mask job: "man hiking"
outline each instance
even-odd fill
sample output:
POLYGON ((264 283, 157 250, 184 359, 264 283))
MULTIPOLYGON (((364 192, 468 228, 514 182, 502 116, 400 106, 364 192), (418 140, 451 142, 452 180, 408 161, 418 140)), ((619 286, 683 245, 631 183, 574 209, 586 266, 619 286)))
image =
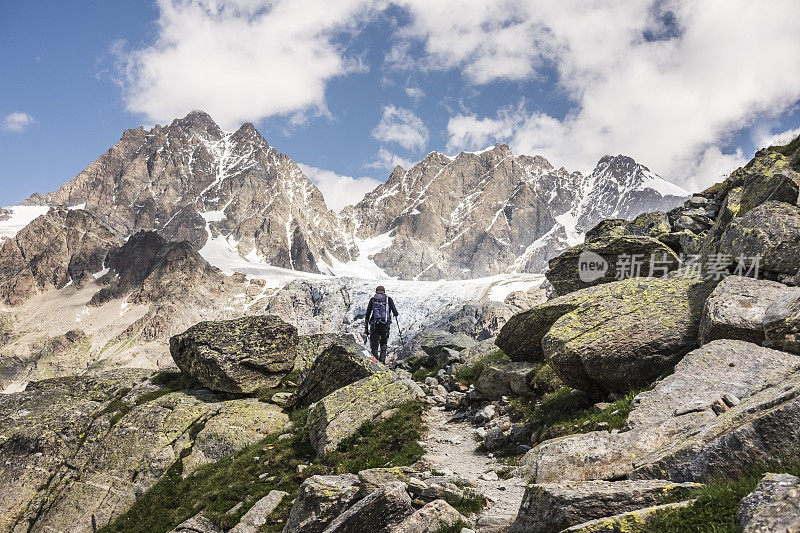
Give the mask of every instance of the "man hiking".
POLYGON ((370 300, 367 309, 365 319, 365 332, 369 337, 372 356, 385 364, 386 362, 390 323, 392 314, 397 317, 398 313, 392 298, 387 296, 383 286, 376 287, 376 293, 370 300))

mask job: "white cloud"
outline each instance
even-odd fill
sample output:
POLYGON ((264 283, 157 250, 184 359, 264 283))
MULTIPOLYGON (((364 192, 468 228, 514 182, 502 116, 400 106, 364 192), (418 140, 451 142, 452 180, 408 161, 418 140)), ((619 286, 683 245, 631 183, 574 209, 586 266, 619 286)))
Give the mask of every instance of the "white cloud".
POLYGON ((326 114, 325 89, 327 81, 350 72, 363 70, 364 66, 358 58, 348 58, 335 39, 341 32, 358 32, 359 22, 369 17, 383 3, 364 0, 341 0, 333 3, 323 0, 158 0, 157 38, 150 46, 126 52, 116 49, 127 106, 130 111, 143 114, 152 121, 168 121, 193 109, 204 109, 226 127, 234 127, 246 120, 252 121, 274 115, 291 115, 326 114))
POLYGON ((372 136, 376 139, 385 142, 395 142, 404 148, 410 150, 422 150, 429 140, 429 131, 420 118, 409 109, 388 105, 383 107, 383 114, 381 120, 372 132, 372 136))
POLYGON ((369 177, 361 177, 357 178, 336 174, 335 172, 303 164, 298 164, 302 170, 321 191, 329 208, 338 212, 345 206, 354 204, 361 200, 367 193, 375 189, 381 182, 369 177))
POLYGON ((777 145, 786 145, 800 135, 800 126, 799 128, 791 129, 777 133, 771 133, 771 131, 760 131, 753 139, 754 145, 758 148, 762 148, 777 145))
POLYGON ((14 132, 19 132, 23 131, 35 123, 34 117, 24 112, 12 112, 3 119, 3 130, 14 132))
POLYGON ((375 159, 369 162, 365 163, 365 167, 392 171, 398 165, 406 169, 410 169, 416 162, 403 158, 400 156, 381 147, 376 155, 375 159))
POLYGON ((414 100, 419 100, 425 97, 425 92, 418 86, 406 87, 405 92, 408 97, 414 100))
POLYGON ((732 134, 767 118, 780 115, 800 100, 800 70, 789 67, 800 63, 800 45, 795 22, 800 19, 800 4, 792 0, 705 0, 640 0, 627 2, 567 1, 516 2, 503 0, 480 7, 481 2, 405 0, 413 14, 411 26, 400 33, 401 42, 387 60, 396 62, 415 48, 403 42, 422 41, 426 55, 416 62, 432 69, 459 68, 472 83, 537 78, 544 65, 556 69, 558 87, 573 105, 563 119, 532 110, 532 101, 502 107, 494 116, 479 117, 465 112, 451 118, 449 149, 482 147, 496 140, 509 141, 515 150, 545 155, 557 163, 586 170, 606 153, 627 153, 672 180, 704 186, 713 181, 711 160, 738 161, 739 154, 722 154, 718 146, 727 144, 732 134), (444 12, 468 9, 470 17, 443 17, 444 12))

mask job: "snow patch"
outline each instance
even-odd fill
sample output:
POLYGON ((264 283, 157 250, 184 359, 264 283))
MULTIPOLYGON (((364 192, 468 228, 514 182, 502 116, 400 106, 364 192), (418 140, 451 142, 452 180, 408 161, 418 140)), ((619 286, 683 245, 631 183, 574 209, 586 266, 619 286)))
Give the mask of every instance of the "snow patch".
POLYGON ((39 216, 46 214, 50 210, 49 206, 11 206, 3 208, 11 212, 10 218, 4 220, 0 220, 0 242, 13 237, 22 229, 39 216))
POLYGON ((346 262, 342 262, 332 256, 328 256, 330 263, 320 261, 318 265, 320 270, 333 276, 352 277, 367 279, 392 279, 389 275, 373 261, 372 256, 390 247, 394 239, 388 232, 377 236, 366 239, 354 238, 358 251, 358 255, 356 259, 346 262))

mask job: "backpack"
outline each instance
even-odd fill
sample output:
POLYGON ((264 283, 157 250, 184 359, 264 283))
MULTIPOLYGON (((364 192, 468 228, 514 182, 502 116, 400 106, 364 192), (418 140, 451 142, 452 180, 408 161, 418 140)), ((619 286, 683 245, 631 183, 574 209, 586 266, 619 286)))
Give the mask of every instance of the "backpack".
POLYGON ((388 324, 390 321, 390 310, 388 300, 388 296, 384 294, 376 294, 372 299, 372 311, 371 324, 388 324))

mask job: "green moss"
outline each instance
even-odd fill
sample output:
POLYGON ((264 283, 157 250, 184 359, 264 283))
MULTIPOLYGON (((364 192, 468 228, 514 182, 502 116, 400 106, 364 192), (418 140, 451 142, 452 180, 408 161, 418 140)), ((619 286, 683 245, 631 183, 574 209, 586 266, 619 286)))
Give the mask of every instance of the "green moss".
POLYGON ((492 351, 471 364, 458 367, 455 371, 454 375, 456 380, 466 385, 473 383, 488 364, 495 362, 506 361, 511 360, 500 348, 492 351))
MULTIPOLYGON (((423 450, 418 443, 423 428, 422 407, 419 403, 410 403, 399 408, 395 415, 384 421, 364 424, 354 436, 341 443, 336 451, 316 459, 305 428, 306 410, 298 410, 291 414, 296 429, 290 438, 279 439, 277 435, 272 435, 227 457, 199 468, 184 479, 180 460, 173 464, 159 482, 137 499, 132 508, 113 523, 103 528, 102 532, 150 533, 167 532, 180 523, 202 511, 205 517, 224 529, 232 528, 250 507, 272 490, 282 490, 290 494, 270 516, 261 531, 277 532, 282 530, 300 485, 305 478, 318 474, 354 473, 367 468, 410 465, 422 458, 423 450), (300 476, 297 472, 299 464, 309 465, 300 476), (245 504, 235 512, 227 512, 240 502, 245 504)), ((181 456, 187 456, 192 448, 187 448, 181 456)), ((196 434, 202 427, 189 430, 196 434)))
POLYGON ((463 515, 470 515, 479 513, 487 506, 487 500, 483 495, 472 492, 465 492, 464 496, 459 497, 447 492, 442 497, 445 501, 463 515))
POLYGON ((700 488, 692 490, 689 496, 698 500, 691 505, 683 508, 663 511, 651 519, 641 531, 648 533, 681 532, 687 531, 718 532, 739 532, 736 522, 736 512, 741 499, 754 490, 764 473, 769 472, 789 473, 800 477, 800 459, 782 464, 762 465, 743 473, 735 479, 719 479, 710 481, 700 488))
POLYGON ((436 377, 438 373, 443 367, 436 365, 432 367, 426 367, 422 366, 415 371, 412 375, 412 378, 414 381, 422 383, 428 377, 436 377))

